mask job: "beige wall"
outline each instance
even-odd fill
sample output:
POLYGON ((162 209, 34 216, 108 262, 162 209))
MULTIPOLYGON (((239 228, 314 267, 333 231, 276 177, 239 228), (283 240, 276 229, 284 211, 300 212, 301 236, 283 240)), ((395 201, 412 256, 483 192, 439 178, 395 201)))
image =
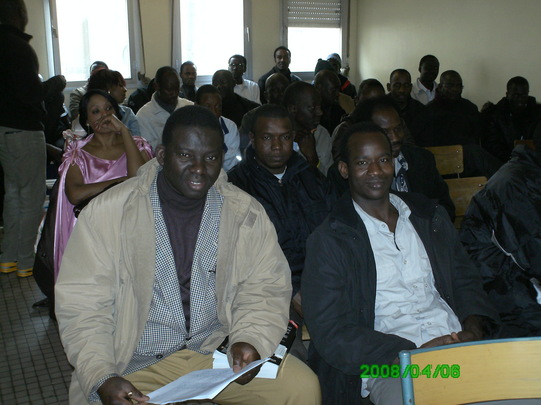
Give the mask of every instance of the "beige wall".
POLYGON ((538 73, 539 69, 538 42, 541 37, 541 26, 538 21, 541 14, 541 2, 536 0, 353 0, 358 2, 357 15, 359 64, 357 74, 364 78, 375 77, 385 85, 392 70, 399 67, 408 69, 415 80, 418 75, 418 61, 424 54, 433 53, 440 59, 440 73, 450 69, 457 70, 461 75, 465 86, 463 96, 481 106, 486 100, 497 101, 504 95, 506 81, 517 74, 529 79, 531 94, 541 96, 541 77, 538 73))

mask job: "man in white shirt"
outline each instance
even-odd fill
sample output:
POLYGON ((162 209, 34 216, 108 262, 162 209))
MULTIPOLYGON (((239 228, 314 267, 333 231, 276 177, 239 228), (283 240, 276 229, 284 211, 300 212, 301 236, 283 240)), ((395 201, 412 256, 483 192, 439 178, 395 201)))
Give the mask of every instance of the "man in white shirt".
POLYGON ((175 69, 169 66, 165 66, 158 69, 156 73, 155 80, 156 91, 152 96, 151 100, 140 109, 137 114, 141 135, 144 138, 149 142, 154 151, 161 142, 161 138, 164 126, 171 113, 177 109, 189 105, 193 105, 193 102, 179 97, 180 85, 180 79, 175 69))
POLYGON ((436 57, 432 55, 426 55, 419 61, 419 68, 420 76, 413 85, 410 96, 425 105, 434 99, 436 94, 436 89, 438 85, 435 80, 438 76, 440 63, 436 57))
POLYGON ((452 223, 443 208, 418 193, 389 193, 394 174, 391 142, 380 128, 372 123, 361 123, 351 127, 344 136, 339 166, 340 174, 349 181, 350 194, 345 194, 324 222, 308 239, 305 266, 301 284, 303 313, 310 332, 312 348, 309 363, 320 379, 324 404, 359 404, 361 392, 377 405, 392 405, 401 403, 400 378, 359 378, 359 367, 365 365, 397 364, 398 352, 419 347, 425 348, 482 339, 485 334, 491 333, 498 317, 482 288, 479 274, 464 250, 452 223))
POLYGON ((260 90, 258 84, 250 80, 244 79, 243 76, 246 71, 247 65, 247 59, 242 55, 237 54, 230 57, 228 64, 228 70, 232 73, 235 80, 235 85, 234 92, 239 95, 252 101, 260 104, 260 90))

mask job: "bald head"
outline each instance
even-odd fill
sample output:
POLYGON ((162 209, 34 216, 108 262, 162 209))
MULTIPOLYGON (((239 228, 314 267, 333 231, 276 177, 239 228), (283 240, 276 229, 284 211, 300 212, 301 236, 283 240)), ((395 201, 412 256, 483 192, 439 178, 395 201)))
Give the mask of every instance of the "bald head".
POLYGON ((226 99, 234 94, 234 88, 236 83, 232 73, 227 70, 219 70, 214 73, 212 80, 212 85, 216 87, 220 93, 222 99, 226 99))
POLYGON ((0 3, 0 23, 13 26, 20 30, 24 32, 25 28, 28 23, 28 16, 26 6, 23 0, 2 0, 0 3))
POLYGON ((463 87, 462 79, 458 72, 453 70, 449 70, 442 73, 440 77, 440 82, 438 86, 438 90, 439 94, 443 99, 451 101, 456 101, 461 99, 461 95, 463 87))

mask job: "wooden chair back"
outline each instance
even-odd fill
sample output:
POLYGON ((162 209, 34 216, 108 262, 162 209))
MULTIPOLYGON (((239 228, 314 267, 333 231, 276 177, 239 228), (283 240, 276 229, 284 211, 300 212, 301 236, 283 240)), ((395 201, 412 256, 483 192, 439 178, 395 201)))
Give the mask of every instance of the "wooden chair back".
POLYGON ((458 230, 470 202, 473 196, 484 187, 487 182, 487 178, 483 176, 478 177, 471 177, 452 179, 445 179, 446 182, 449 188, 449 194, 455 206, 455 211, 456 217, 455 222, 455 226, 458 230))
POLYGON ((511 399, 541 398, 541 337, 529 338, 504 339, 456 344, 428 349, 420 349, 400 352, 400 375, 402 377, 403 405, 424 404, 453 405, 484 401, 511 399))
POLYGON ((529 149, 536 150, 535 144, 534 143, 532 139, 522 139, 518 140, 515 140, 514 142, 514 146, 516 146, 522 144, 526 145, 529 149))
POLYGON ((436 162, 436 166, 441 176, 455 174, 459 177, 464 170, 463 153, 462 145, 452 145, 448 146, 426 147, 426 149, 433 153, 436 162))

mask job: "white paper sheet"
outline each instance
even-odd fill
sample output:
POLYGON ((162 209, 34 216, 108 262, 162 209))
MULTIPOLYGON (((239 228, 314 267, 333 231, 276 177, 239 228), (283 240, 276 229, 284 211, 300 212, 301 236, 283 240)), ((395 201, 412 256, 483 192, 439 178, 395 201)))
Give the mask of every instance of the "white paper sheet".
MULTIPOLYGON (((276 378, 278 372, 279 366, 270 362, 265 362, 267 363, 263 364, 259 372, 255 378, 277 379, 276 378)), ((224 368, 228 368, 229 366, 227 355, 215 350, 213 357, 213 368, 216 369, 224 368)))
POLYGON ((150 399, 148 402, 154 404, 167 404, 175 402, 181 402, 189 400, 213 399, 217 395, 232 382, 244 374, 263 363, 269 360, 268 358, 262 360, 254 361, 235 374, 231 368, 221 369, 210 369, 198 370, 185 375, 149 394, 150 399))

